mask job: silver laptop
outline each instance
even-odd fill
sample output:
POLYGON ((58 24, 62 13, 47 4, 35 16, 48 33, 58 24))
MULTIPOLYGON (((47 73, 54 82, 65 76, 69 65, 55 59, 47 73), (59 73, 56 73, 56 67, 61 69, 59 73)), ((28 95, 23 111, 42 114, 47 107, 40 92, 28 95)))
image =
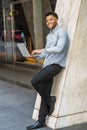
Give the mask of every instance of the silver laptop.
POLYGON ((25 57, 30 57, 31 56, 29 52, 24 43, 18 43, 17 45, 20 51, 24 58, 25 57))

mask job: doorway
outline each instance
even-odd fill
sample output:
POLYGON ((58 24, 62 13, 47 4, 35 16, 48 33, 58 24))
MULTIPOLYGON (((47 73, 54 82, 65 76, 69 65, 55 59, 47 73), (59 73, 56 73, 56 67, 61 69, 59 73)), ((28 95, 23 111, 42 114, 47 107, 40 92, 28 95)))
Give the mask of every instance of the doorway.
POLYGON ((15 65, 16 62, 22 62, 26 61, 26 58, 22 56, 21 52, 20 51, 17 46, 17 44, 25 43, 23 44, 25 45, 27 50, 31 53, 31 52, 33 48, 33 45, 34 37, 32 41, 34 27, 33 26, 33 17, 30 16, 33 16, 32 3, 32 1, 24 0, 24 1, 22 0, 22 2, 13 2, 9 4, 11 5, 5 6, 3 8, 3 28, 2 37, 4 48, 4 55, 5 63, 7 63, 15 65), (28 7, 25 11, 25 9, 26 5, 30 6, 31 7, 29 11, 28 7), (30 12, 30 14, 28 17, 27 13, 30 12))
MULTIPOLYGON (((28 51, 31 53, 32 50, 37 48, 41 48, 45 47, 46 39, 45 39, 48 32, 48 30, 45 23, 45 13, 48 11, 55 10, 56 0, 55 1, 55 3, 52 2, 52 0, 43 0, 45 1, 39 0, 13 0, 13 2, 6 3, 3 7, 2 11, 3 13, 3 20, 2 37, 1 35, 2 39, 3 43, 2 43, 4 47, 3 52, 2 59, 4 59, 5 63, 9 64, 13 64, 14 65, 17 63, 32 64, 28 61, 28 58, 23 57, 20 51, 17 46, 18 43, 24 43, 28 51)), ((0 52, 0 56, 1 58, 1 54, 0 52)), ((0 47, 1 49, 1 45, 0 47)))

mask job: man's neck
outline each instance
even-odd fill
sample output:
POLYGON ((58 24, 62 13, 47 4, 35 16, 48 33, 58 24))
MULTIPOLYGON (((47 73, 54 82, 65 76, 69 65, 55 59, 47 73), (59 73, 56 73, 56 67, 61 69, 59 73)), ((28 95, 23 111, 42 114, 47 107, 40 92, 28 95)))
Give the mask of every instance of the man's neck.
POLYGON ((57 23, 57 25, 50 29, 50 33, 51 32, 59 25, 57 23))

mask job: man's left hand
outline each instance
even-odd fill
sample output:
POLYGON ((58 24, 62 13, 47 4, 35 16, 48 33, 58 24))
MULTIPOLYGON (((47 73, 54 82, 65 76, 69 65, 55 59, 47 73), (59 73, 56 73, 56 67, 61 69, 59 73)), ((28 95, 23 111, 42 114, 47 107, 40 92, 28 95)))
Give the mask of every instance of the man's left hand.
POLYGON ((42 52, 42 49, 37 49, 32 51, 32 55, 39 54, 43 53, 42 52))

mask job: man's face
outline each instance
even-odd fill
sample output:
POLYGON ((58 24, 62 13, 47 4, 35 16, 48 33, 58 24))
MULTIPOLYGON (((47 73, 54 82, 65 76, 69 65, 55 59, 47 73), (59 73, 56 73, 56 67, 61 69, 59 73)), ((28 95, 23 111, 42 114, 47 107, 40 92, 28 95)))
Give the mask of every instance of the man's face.
POLYGON ((58 23, 58 19, 52 15, 50 15, 46 17, 46 24, 49 29, 53 29, 57 24, 58 23))

